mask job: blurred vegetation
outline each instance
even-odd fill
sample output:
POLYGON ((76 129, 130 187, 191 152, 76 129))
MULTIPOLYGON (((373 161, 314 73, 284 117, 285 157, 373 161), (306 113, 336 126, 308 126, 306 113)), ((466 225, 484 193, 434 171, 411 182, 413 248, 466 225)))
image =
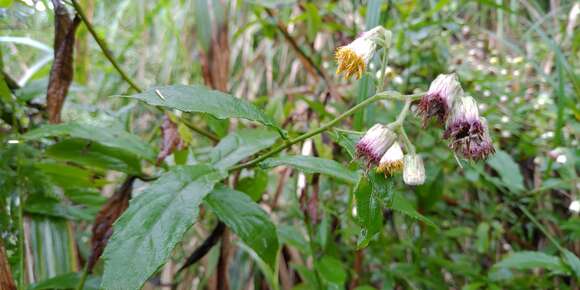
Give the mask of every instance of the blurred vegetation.
MULTIPOLYGON (((497 153, 485 162, 458 161, 442 140, 440 129, 422 126, 419 118, 407 117, 406 131, 425 161, 428 182, 418 187, 405 186, 399 175, 382 181, 379 199, 389 200, 376 214, 356 212, 364 185, 354 186, 348 178, 307 169, 308 165, 274 167, 268 164, 235 172, 226 183, 257 201, 273 222, 280 245, 277 262, 271 263, 237 231, 220 229, 221 242, 195 264, 178 273, 187 258, 218 228, 220 219, 232 228, 220 211, 219 194, 204 202, 197 221, 171 249, 168 261, 148 278, 145 289, 213 289, 580 289, 580 225, 578 166, 580 71, 579 2, 562 0, 511 0, 267 1, 172 0, 154 1, 77 1, 100 38, 109 45, 107 51, 134 84, 129 83, 107 58, 83 22, 77 27, 74 42, 74 77, 61 113, 63 132, 43 130, 48 122, 47 94, 54 57, 55 17, 53 0, 0 0, 0 114, 0 258, 7 259, 8 270, 0 259, 0 278, 7 269, 18 289, 76 289, 94 247, 95 218, 115 196, 126 198, 153 191, 149 177, 158 177, 179 165, 222 162, 225 169, 283 141, 270 131, 253 130, 257 123, 239 119, 216 119, 215 114, 162 110, 125 97, 146 89, 170 85, 201 85, 226 92, 258 107, 293 138, 325 123, 374 94, 381 61, 378 54, 371 62, 368 72, 359 80, 347 80, 335 75, 334 50, 379 24, 393 32, 385 89, 408 94, 425 91, 437 74, 456 72, 466 93, 478 99, 480 114, 487 118, 497 153), (183 142, 159 158, 170 130, 183 142), (244 149, 250 154, 236 159, 244 149), (377 234, 367 236, 371 226, 377 234)), ((348 150, 359 134, 378 122, 394 121, 403 104, 383 100, 359 112, 339 125, 343 130, 331 130, 294 145, 279 156, 311 155, 340 162, 349 173, 361 168, 348 150)), ((97 289, 108 265, 98 260, 83 289, 97 289)), ((231 201, 233 212, 248 213, 244 197, 231 201)), ((111 223, 123 212, 125 208, 110 210, 111 223)), ((62 1, 73 19, 73 2, 62 1)), ((371 173, 369 192, 377 189, 371 173)), ((114 249, 106 249, 105 256, 110 260, 114 249)), ((136 248, 135 256, 147 255, 136 248)), ((0 284, 3 290, 14 286, 0 284)))

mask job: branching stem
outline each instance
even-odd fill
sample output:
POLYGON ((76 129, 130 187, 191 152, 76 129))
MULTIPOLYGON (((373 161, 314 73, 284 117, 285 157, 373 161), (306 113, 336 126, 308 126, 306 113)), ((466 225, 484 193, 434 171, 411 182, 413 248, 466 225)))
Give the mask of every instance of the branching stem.
POLYGON ((309 132, 303 134, 295 138, 293 138, 262 155, 248 162, 234 166, 229 169, 230 172, 254 166, 266 159, 297 143, 319 134, 335 126, 342 120, 359 110, 377 101, 389 99, 402 100, 406 100, 406 105, 396 122, 402 123, 409 109, 411 103, 417 96, 421 96, 425 93, 421 93, 409 95, 402 95, 398 92, 388 91, 380 92, 356 105, 334 119, 322 126, 309 132))

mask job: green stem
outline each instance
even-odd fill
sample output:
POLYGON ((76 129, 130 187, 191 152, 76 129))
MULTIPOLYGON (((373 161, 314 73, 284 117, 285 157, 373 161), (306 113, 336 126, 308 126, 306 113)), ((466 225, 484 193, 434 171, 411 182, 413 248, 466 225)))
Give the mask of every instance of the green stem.
POLYGON ((410 109, 411 103, 412 103, 412 99, 410 98, 408 98, 405 102, 403 109, 402 109, 397 118, 392 124, 393 127, 402 127, 402 125, 410 109))
POLYGON ((351 130, 340 128, 335 128, 332 130, 336 131, 349 134, 356 135, 363 135, 366 133, 362 131, 357 131, 351 130))
POLYGON ((408 137, 405 130, 403 126, 402 126, 399 128, 399 132, 401 136, 404 143, 406 150, 407 148, 407 153, 412 154, 410 155, 415 155, 416 151, 414 146, 408 137))
POLYGON ((404 128, 403 124, 405 119, 408 114, 412 101, 411 97, 407 99, 403 108, 399 114, 396 120, 392 123, 391 124, 392 127, 397 128, 398 131, 404 144, 406 149, 407 149, 407 153, 409 153, 413 155, 415 154, 415 148, 414 146, 408 137, 404 128))
POLYGON ((88 267, 85 267, 83 271, 82 276, 81 275, 80 280, 76 288, 76 290, 83 290, 85 282, 88 276, 88 267))
POLYGON ((377 91, 383 91, 386 78, 385 73, 386 75, 386 70, 388 63, 388 48, 385 47, 383 50, 383 54, 381 72, 380 79, 377 87, 377 91))
POLYGON ((385 91, 377 94, 365 100, 351 108, 331 121, 320 127, 290 140, 276 147, 264 154, 248 162, 231 167, 228 171, 235 171, 254 166, 266 159, 274 155, 295 144, 311 137, 319 134, 338 124, 342 120, 370 104, 380 100, 392 99, 401 100, 407 100, 408 106, 410 106, 410 103, 415 97, 423 95, 424 93, 408 95, 401 95, 400 93, 391 91, 385 91))
POLYGON ((554 245, 559 251, 564 252, 565 249, 561 246, 558 242, 543 226, 526 208, 518 204, 518 208, 536 225, 540 230, 554 245))
MULTIPOLYGON (((311 255, 314 268, 314 272, 317 286, 317 289, 323 289, 322 284, 322 280, 319 273, 318 261, 316 255, 316 246, 314 240, 314 231, 307 214, 304 214, 304 220, 309 240, 309 246, 311 251, 311 255)), ((307 193, 302 193, 305 194, 307 193)))
POLYGON ((206 137, 212 141, 217 143, 220 139, 219 137, 212 133, 196 126, 189 121, 184 118, 180 118, 180 121, 183 123, 192 130, 206 137))

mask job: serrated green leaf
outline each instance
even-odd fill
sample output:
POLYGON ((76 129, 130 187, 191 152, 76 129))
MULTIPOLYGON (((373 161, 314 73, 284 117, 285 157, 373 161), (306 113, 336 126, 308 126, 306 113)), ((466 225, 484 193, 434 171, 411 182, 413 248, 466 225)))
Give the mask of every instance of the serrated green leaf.
POLYGON ((394 185, 393 178, 388 178, 384 176, 384 175, 373 170, 373 171, 368 172, 368 180, 370 184, 372 189, 372 193, 381 201, 386 205, 391 205, 394 194, 394 188, 393 190, 394 185))
POLYGON ((64 140, 51 146, 46 149, 47 156, 58 160, 71 161, 81 165, 104 170, 114 170, 139 175, 141 172, 140 161, 137 156, 126 151, 104 146, 93 141, 82 139, 75 139, 70 139, 64 140))
POLYGON ((356 201, 357 222, 361 227, 361 229, 357 243, 357 248, 363 248, 367 246, 372 238, 381 230, 382 224, 382 215, 381 204, 378 199, 378 198, 373 192, 372 187, 368 179, 363 177, 359 182, 354 192, 356 201))
POLYGON ((428 225, 433 227, 438 228, 436 224, 426 217, 421 214, 413 207, 411 203, 400 194, 395 194, 393 200, 391 207, 392 209, 404 214, 410 217, 421 221, 428 225))
POLYGON ((278 137, 278 135, 270 130, 260 129, 242 129, 230 134, 224 138, 214 147, 210 153, 210 161, 215 167, 223 169, 227 168, 252 155, 260 151, 273 145, 278 137))
POLYGON ((101 144, 105 146, 124 150, 151 161, 155 160, 157 154, 151 146, 143 141, 137 136, 118 128, 114 126, 105 127, 101 127, 93 125, 74 122, 54 125, 47 125, 31 131, 24 135, 24 138, 29 140, 38 139, 44 137, 69 137, 90 140, 101 144))
POLYGON ((566 273, 570 272, 558 257, 546 254, 542 252, 523 251, 521 252, 516 252, 511 254, 494 265, 494 267, 501 268, 508 268, 521 270, 525 270, 537 268, 543 268, 558 273, 566 273))
POLYGON ((219 119, 234 118, 241 118, 256 121, 281 131, 275 122, 254 105, 229 94, 209 89, 203 86, 197 85, 188 86, 184 85, 175 85, 173 86, 157 87, 148 90, 142 93, 126 96, 135 99, 141 100, 151 105, 180 110, 186 112, 191 112, 208 113, 219 119))
POLYGON ((275 225, 271 221, 267 213, 262 209, 244 193, 221 186, 212 191, 205 197, 204 204, 213 212, 246 244, 250 247, 273 269, 275 268, 276 258, 279 246, 277 234, 275 225))
POLYGON ((264 161, 259 165, 263 168, 270 168, 284 165, 293 167, 307 173, 319 173, 333 177, 351 184, 355 184, 359 178, 359 174, 346 168, 341 164, 333 160, 332 160, 309 156, 282 156, 284 157, 271 158, 264 161))
POLYGON ((199 205, 205 197, 213 188, 215 183, 224 178, 217 170, 204 164, 189 166, 181 166, 175 167, 162 176, 131 201, 130 206, 117 221, 114 226, 114 232, 103 254, 105 265, 101 288, 108 290, 125 290, 140 289, 145 281, 166 261, 174 247, 182 238, 185 231, 191 227, 196 220, 199 212, 199 205))
POLYGON ((342 132, 336 131, 334 131, 334 134, 330 134, 337 143, 347 152, 351 159, 356 157, 356 141, 359 137, 355 138, 352 134, 347 134, 342 132))
POLYGON ((498 150, 487 162, 493 169, 497 171, 501 178, 505 186, 511 191, 516 193, 525 190, 523 177, 520 170, 518 165, 514 161, 511 156, 504 151, 498 150))

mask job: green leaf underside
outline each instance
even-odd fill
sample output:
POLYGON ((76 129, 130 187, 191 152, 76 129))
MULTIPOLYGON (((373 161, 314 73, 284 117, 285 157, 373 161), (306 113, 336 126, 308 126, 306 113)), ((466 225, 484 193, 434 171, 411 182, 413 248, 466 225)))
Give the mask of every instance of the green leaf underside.
POLYGON ((290 166, 307 173, 319 173, 330 176, 351 184, 356 184, 359 178, 359 174, 346 168, 341 164, 333 160, 332 160, 309 156, 282 156, 284 157, 271 158, 264 161, 259 165, 263 168, 270 168, 280 166, 290 166))
POLYGON ((501 268, 509 268, 513 269, 524 270, 538 268, 542 268, 550 270, 557 273, 567 273, 568 271, 565 266, 558 257, 546 254, 542 252, 526 251, 513 253, 494 265, 494 267, 501 268))
POLYGON ((151 161, 155 160, 157 154, 153 148, 136 136, 114 126, 107 127, 103 127, 75 122, 53 125, 46 125, 29 132, 23 137, 30 140, 45 137, 69 137, 90 140, 106 146, 124 150, 151 161))
POLYGON ((101 288, 108 290, 123 290, 140 289, 146 280, 165 263, 177 243, 181 240, 183 235, 193 224, 196 220, 199 212, 199 206, 203 199, 223 177, 216 169, 204 164, 175 167, 161 177, 131 201, 130 206, 114 225, 114 232, 103 254, 105 268, 101 288))
POLYGON ((220 186, 208 194, 205 198, 204 203, 213 212, 246 244, 250 247, 273 269, 275 268, 276 257, 279 245, 276 229, 275 225, 271 221, 268 215, 258 204, 254 202, 244 193, 220 186))
POLYGON ((279 129, 272 119, 265 115, 262 111, 252 104, 228 94, 221 92, 209 89, 203 86, 197 85, 185 86, 187 85, 175 85, 173 86, 158 87, 150 89, 145 92, 127 96, 123 96, 141 100, 151 105, 180 110, 186 112, 191 112, 208 113, 220 119, 233 118, 241 118, 259 122, 265 125, 279 129))
POLYGON ((222 169, 229 167, 250 156, 273 145, 278 137, 278 134, 272 131, 263 129, 242 129, 230 134, 221 140, 212 150, 210 154, 211 163, 216 167, 222 169))

